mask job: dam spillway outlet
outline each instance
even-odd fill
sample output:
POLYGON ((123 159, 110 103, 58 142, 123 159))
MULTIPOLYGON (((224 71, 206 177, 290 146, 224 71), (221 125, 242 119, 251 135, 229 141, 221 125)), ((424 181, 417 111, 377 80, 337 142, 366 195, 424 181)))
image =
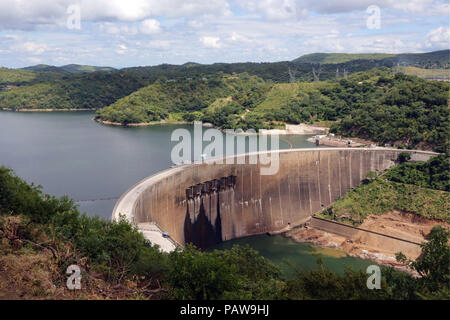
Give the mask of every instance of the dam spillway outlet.
POLYGON ((185 242, 193 244, 202 249, 206 249, 213 245, 222 241, 221 209, 227 210, 227 203, 233 196, 237 178, 236 176, 232 175, 218 179, 215 179, 194 185, 186 189, 186 216, 184 226, 185 242))

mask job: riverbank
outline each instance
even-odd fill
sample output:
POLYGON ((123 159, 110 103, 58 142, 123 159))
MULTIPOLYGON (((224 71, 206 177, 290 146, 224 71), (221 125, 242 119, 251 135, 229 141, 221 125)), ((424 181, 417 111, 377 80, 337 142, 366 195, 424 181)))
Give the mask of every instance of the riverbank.
MULTIPOLYGON (((376 236, 366 232, 356 232, 354 235, 347 237, 316 229, 307 224, 302 227, 294 229, 285 233, 286 236, 298 242, 305 242, 325 248, 331 248, 341 250, 347 254, 348 256, 371 260, 381 265, 390 266, 402 271, 416 275, 402 263, 396 261, 395 254, 401 251, 410 259, 414 260, 418 258, 421 253, 421 249, 418 245, 413 248, 399 245, 399 243, 392 240, 387 237, 381 240, 376 236)), ((428 219, 409 213, 397 211, 393 211, 380 215, 369 215, 359 227, 362 229, 400 238, 418 243, 427 242, 426 237, 434 226, 439 225, 450 227, 450 224, 441 221, 428 219)))
POLYGON ((320 135, 326 135, 329 131, 329 127, 323 127, 315 125, 311 125, 302 123, 301 124, 295 125, 290 124, 286 124, 286 129, 261 129, 258 133, 265 135, 313 135, 311 134, 320 135))
MULTIPOLYGON (((258 134, 265 135, 302 135, 321 134, 325 134, 329 132, 329 128, 312 125, 304 124, 300 124, 298 125, 286 125, 286 129, 260 129, 258 134)), ((125 124, 118 122, 114 122, 93 117, 93 120, 99 123, 106 125, 118 126, 127 127, 145 127, 154 125, 167 124, 193 124, 192 122, 173 120, 164 120, 146 123, 133 123, 125 124)), ((208 127, 215 128, 219 130, 225 130, 208 123, 202 123, 202 127, 208 127)), ((236 132, 236 134, 251 135, 251 133, 244 132, 236 132)))
POLYGON ((354 148, 368 146, 375 147, 378 145, 374 142, 358 138, 354 138, 350 139, 350 138, 337 137, 332 134, 319 134, 308 139, 309 142, 316 143, 316 145, 326 146, 331 147, 352 147, 354 148))
POLYGON ((134 123, 124 124, 119 122, 115 122, 104 120, 99 119, 94 117, 92 120, 105 125, 117 126, 126 127, 144 127, 156 125, 165 124, 190 124, 189 122, 183 121, 176 121, 164 120, 147 123, 134 123))
POLYGON ((1 107, 0 110, 3 111, 22 112, 66 112, 85 111, 96 111, 100 109, 96 108, 70 108, 60 109, 56 108, 38 109, 27 109, 23 108, 21 109, 17 109, 7 108, 1 107))

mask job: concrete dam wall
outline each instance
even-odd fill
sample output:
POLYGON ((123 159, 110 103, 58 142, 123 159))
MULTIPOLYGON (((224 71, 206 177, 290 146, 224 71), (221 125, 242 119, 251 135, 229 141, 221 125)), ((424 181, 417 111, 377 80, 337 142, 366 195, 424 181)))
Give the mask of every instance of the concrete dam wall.
MULTIPOLYGON (((394 165, 399 153, 405 151, 382 148, 353 149, 348 148, 316 148, 275 151, 279 154, 279 171, 273 175, 261 175, 262 164, 249 164, 250 154, 234 156, 234 164, 216 164, 212 159, 203 163, 177 166, 145 179, 135 185, 123 194, 116 204, 113 213, 113 219, 118 219, 121 214, 133 224, 154 223, 180 245, 191 242, 201 248, 206 248, 218 242, 246 236, 278 231, 301 224, 342 196, 350 189, 359 185, 369 171, 381 171, 394 165), (237 164, 240 159, 246 164, 237 164)), ((426 160, 437 154, 424 151, 408 151, 414 160, 426 160)))

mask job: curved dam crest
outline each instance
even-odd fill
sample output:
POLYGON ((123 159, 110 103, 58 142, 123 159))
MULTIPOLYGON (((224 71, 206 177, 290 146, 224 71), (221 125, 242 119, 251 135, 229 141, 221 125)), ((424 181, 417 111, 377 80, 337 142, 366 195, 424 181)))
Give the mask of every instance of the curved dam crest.
POLYGON ((218 164, 212 159, 197 164, 181 165, 164 171, 140 181, 125 192, 117 202, 113 211, 112 218, 119 219, 121 215, 143 232, 145 237, 165 251, 173 251, 177 245, 192 243, 201 248, 207 248, 222 241, 270 232, 280 232, 288 228, 300 225, 341 197, 350 189, 358 186, 369 171, 382 171, 394 165, 400 152, 410 152, 412 161, 425 161, 438 153, 424 151, 381 148, 315 148, 272 151, 279 154, 279 171, 273 175, 262 175, 260 169, 265 166, 261 164, 249 164, 250 157, 256 154, 246 154, 234 156, 234 164, 218 164), (163 237, 163 231, 169 233, 170 237, 163 237), (238 164, 239 160, 245 160, 244 164, 238 164))

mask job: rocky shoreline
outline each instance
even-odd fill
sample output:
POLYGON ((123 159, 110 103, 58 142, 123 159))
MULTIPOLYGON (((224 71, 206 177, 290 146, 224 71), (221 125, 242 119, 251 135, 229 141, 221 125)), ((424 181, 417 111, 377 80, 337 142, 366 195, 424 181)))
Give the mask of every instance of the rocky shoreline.
POLYGON ((23 112, 67 112, 86 111, 94 111, 99 110, 96 108, 69 108, 59 109, 55 108, 37 109, 29 109, 23 108, 19 109, 7 108, 3 107, 1 108, 0 109, 2 111, 23 112))
MULTIPOLYGON (((286 125, 286 130, 278 129, 262 129, 256 134, 265 135, 307 135, 316 134, 320 132, 326 132, 330 129, 327 128, 304 124, 297 125, 286 125)), ((94 117, 93 120, 97 122, 105 125, 109 125, 127 127, 143 127, 161 124, 192 124, 192 122, 182 121, 170 121, 164 120, 147 123, 133 123, 125 124, 118 122, 114 122, 94 117)), ((205 127, 215 128, 219 130, 223 131, 223 129, 216 127, 210 123, 202 123, 202 126, 205 127)), ((252 135, 252 133, 245 132, 235 132, 235 134, 244 135, 252 135)))
POLYGON ((379 252, 375 252, 360 248, 360 250, 350 250, 354 241, 340 236, 312 228, 307 225, 292 230, 283 234, 285 236, 297 242, 308 243, 321 248, 328 248, 342 251, 346 256, 369 260, 381 265, 388 267, 392 267, 400 271, 405 272, 414 276, 418 276, 417 273, 409 268, 404 264, 396 261, 395 257, 379 252), (345 244, 351 244, 349 246, 345 244))
MULTIPOLYGON (((313 228, 308 222, 301 226, 284 233, 284 236, 288 237, 295 241, 309 243, 324 248, 331 248, 339 250, 349 256, 373 261, 378 264, 394 268, 417 277, 418 273, 396 260, 395 255, 398 251, 404 253, 408 259, 415 260, 421 255, 421 249, 418 245, 413 248, 410 246, 404 246, 388 238, 381 240, 366 232, 358 232, 350 236, 343 236, 313 228)), ((412 213, 395 210, 379 215, 369 215, 359 227, 362 229, 395 237, 399 237, 415 243, 422 243, 427 241, 426 239, 432 228, 437 225, 441 225, 445 228, 450 228, 450 223, 438 220, 433 220, 418 216, 412 213)))
MULTIPOLYGON (((167 124, 168 122, 163 120, 161 121, 149 123, 136 123, 124 124, 119 122, 115 122, 104 120, 99 119, 94 117, 92 120, 105 125, 117 126, 126 127, 143 127, 150 126, 158 124, 167 124)), ((178 122, 175 122, 175 124, 178 124, 178 122)))

